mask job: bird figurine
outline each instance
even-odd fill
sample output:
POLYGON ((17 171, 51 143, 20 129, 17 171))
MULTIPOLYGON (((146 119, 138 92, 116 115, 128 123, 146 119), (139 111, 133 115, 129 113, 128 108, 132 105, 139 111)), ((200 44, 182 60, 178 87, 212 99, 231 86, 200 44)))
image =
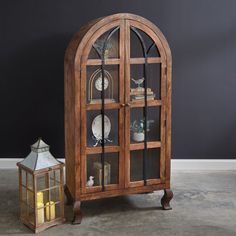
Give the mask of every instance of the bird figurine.
POLYGON ((140 79, 135 80, 134 78, 131 78, 134 83, 138 85, 138 89, 142 83, 143 83, 145 78, 143 77, 140 79))
POLYGON ((90 176, 88 181, 87 182, 86 186, 88 187, 92 187, 94 184, 94 176, 90 176))

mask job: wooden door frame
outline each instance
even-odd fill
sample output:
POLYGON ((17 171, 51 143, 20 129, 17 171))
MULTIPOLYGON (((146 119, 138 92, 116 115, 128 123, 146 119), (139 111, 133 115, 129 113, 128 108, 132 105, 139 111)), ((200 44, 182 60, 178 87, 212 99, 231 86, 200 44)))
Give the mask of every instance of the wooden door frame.
MULTIPOLYGON (((125 84, 125 103, 130 105, 130 68, 132 64, 136 59, 130 57, 130 27, 132 26, 145 32, 155 43, 158 49, 160 54, 160 58, 149 62, 161 63, 161 73, 160 77, 161 83, 161 104, 160 135, 160 179, 147 179, 147 185, 153 185, 163 183, 165 183, 166 175, 166 128, 167 112, 166 114, 167 101, 166 97, 167 93, 167 72, 166 63, 167 59, 165 49, 162 44, 161 40, 155 32, 150 28, 141 22, 133 20, 126 19, 125 22, 125 84)), ((131 182, 130 179, 130 151, 131 153, 130 144, 130 129, 131 107, 126 105, 125 116, 125 177, 125 188, 130 188, 144 186, 144 180, 131 182)))
MULTIPOLYGON (((87 176, 87 147, 87 91, 86 87, 87 77, 87 73, 86 68, 88 64, 91 65, 92 63, 88 63, 88 56, 93 44, 100 36, 108 31, 113 28, 119 26, 119 58, 118 62, 114 59, 109 59, 105 60, 105 64, 110 65, 110 61, 114 65, 119 65, 119 101, 116 103, 120 105, 113 110, 118 110, 119 118, 118 116, 119 128, 119 138, 118 136, 119 143, 117 146, 111 147, 108 146, 104 148, 109 152, 115 152, 119 154, 119 169, 118 173, 119 179, 119 184, 113 184, 110 186, 105 186, 105 191, 110 190, 120 189, 124 188, 124 138, 124 111, 125 107, 121 105, 124 104, 124 20, 116 20, 111 23, 104 26, 98 29, 97 30, 88 41, 84 48, 83 57, 81 63, 81 123, 85 125, 81 125, 81 166, 80 170, 81 174, 81 194, 101 192, 102 188, 99 186, 90 189, 86 188, 87 176)), ((92 62, 96 64, 97 63, 95 60, 92 62)), ((110 106, 111 109, 115 107, 110 106)), ((91 61, 94 59, 89 59, 91 61)))

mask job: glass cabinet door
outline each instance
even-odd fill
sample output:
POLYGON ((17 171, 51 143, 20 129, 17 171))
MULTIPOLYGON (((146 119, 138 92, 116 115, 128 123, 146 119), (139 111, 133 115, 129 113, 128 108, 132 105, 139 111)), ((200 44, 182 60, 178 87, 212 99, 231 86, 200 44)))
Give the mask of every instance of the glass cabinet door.
POLYGON ((126 165, 128 166, 126 176, 126 187, 135 187, 161 183, 161 182, 164 177, 164 169, 165 127, 165 80, 163 77, 163 70, 162 59, 153 36, 152 38, 148 35, 140 28, 132 25, 132 21, 128 24, 129 30, 129 42, 127 56, 129 62, 126 66, 126 79, 128 80, 126 88, 126 101, 129 105, 126 111, 126 137, 128 140, 129 145, 128 150, 126 153, 126 165))
POLYGON ((114 22, 112 27, 106 30, 100 29, 101 33, 95 33, 94 39, 88 42, 87 53, 82 61, 81 80, 81 115, 82 119, 81 130, 81 184, 82 193, 92 193, 124 188, 135 187, 161 183, 164 179, 165 171, 165 112, 166 92, 165 61, 159 48, 157 35, 145 33, 141 25, 136 25, 130 20, 114 22))
POLYGON ((82 117, 82 135, 81 140, 83 149, 81 155, 82 189, 82 193, 100 192, 115 189, 119 189, 121 185, 121 171, 122 158, 124 158, 122 144, 122 138, 124 130, 123 126, 124 114, 124 108, 120 105, 124 103, 124 91, 122 87, 124 79, 124 62, 121 53, 122 44, 120 39, 123 33, 120 26, 120 22, 117 22, 113 27, 100 34, 96 39, 92 40, 87 57, 87 59, 82 68, 82 78, 81 87, 82 93, 81 97, 82 111, 81 115, 82 117))

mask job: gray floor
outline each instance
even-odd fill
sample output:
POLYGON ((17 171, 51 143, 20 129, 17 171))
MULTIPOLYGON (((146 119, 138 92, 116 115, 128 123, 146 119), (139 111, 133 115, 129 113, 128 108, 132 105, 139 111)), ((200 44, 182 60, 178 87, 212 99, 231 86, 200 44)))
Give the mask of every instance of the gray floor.
MULTIPOLYGON (((172 202, 173 211, 163 211, 160 207, 160 199, 163 192, 156 192, 152 194, 141 194, 89 202, 82 204, 84 217, 81 225, 71 225, 69 221, 72 217, 72 209, 70 205, 65 207, 67 222, 63 225, 53 227, 39 234, 48 236, 53 235, 77 235, 81 236, 120 235, 150 235, 182 235, 191 236, 189 235, 219 236, 236 235, 236 171, 228 171, 226 172, 216 172, 172 173, 172 183, 174 194, 174 198, 172 202)), ((0 235, 28 235, 32 234, 30 230, 19 222, 18 215, 18 179, 16 171, 0 170, 0 235)))

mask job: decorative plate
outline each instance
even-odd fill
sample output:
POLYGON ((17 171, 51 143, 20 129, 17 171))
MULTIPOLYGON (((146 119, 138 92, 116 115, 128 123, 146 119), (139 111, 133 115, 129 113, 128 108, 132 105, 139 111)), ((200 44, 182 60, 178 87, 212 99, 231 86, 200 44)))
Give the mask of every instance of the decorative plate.
MULTIPOLYGON (((97 116, 96 116, 93 121, 92 124, 92 132, 94 136, 96 139, 97 140, 101 140, 102 138, 102 116, 101 114, 97 116)), ((108 139, 109 134, 111 130, 111 123, 109 118, 105 115, 104 116, 104 139, 108 139)))

